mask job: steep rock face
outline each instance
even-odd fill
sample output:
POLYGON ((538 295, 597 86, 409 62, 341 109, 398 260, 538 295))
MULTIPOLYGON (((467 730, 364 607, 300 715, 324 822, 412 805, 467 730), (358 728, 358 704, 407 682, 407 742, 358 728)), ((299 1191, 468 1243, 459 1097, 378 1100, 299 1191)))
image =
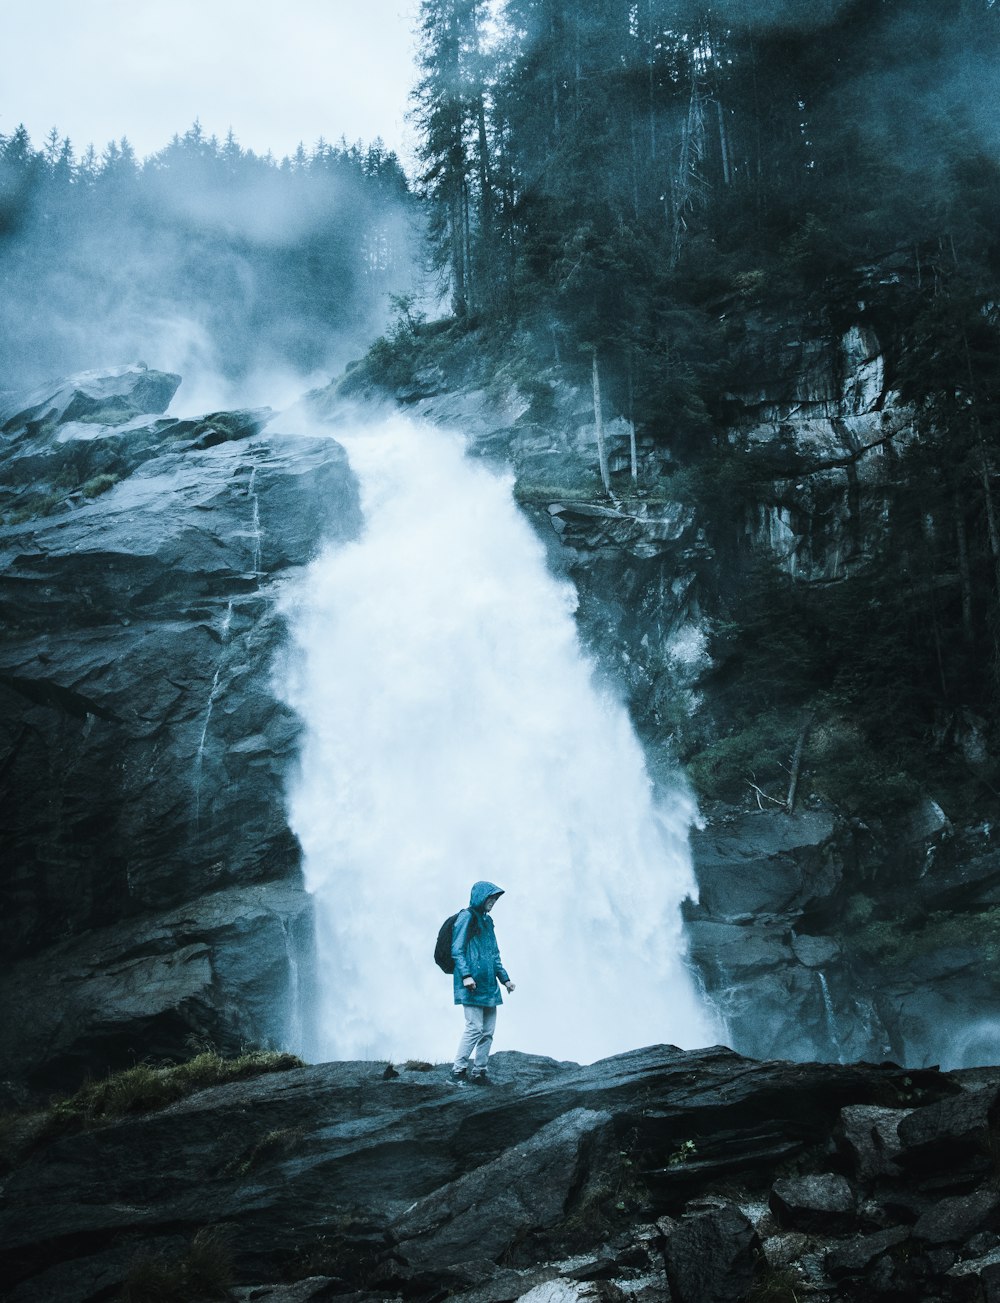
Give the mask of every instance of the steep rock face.
MULTIPOLYGON (((758 387, 733 395, 741 411, 733 433, 749 454, 764 450, 779 467, 783 459, 795 462, 795 474, 772 481, 770 494, 752 509, 746 523, 749 544, 758 551, 770 552, 789 573, 806 582, 839 580, 886 544, 887 492, 898 472, 898 455, 913 436, 912 413, 885 384, 885 364, 877 335, 867 326, 854 325, 831 348, 815 341, 790 360, 764 355, 772 367, 758 387)), ((773 328, 766 337, 773 339, 781 334, 773 328)))
MULTIPOLYGON (((304 903, 288 895, 298 876, 298 850, 284 820, 283 776, 295 748, 297 724, 271 690, 272 665, 283 630, 274 603, 282 574, 310 560, 323 540, 350 537, 360 525, 356 493, 343 451, 332 439, 288 437, 269 429, 270 411, 220 413, 195 421, 158 416, 179 380, 138 368, 79 378, 7 404, 0 413, 0 614, 5 628, 0 648, 0 775, 6 807, 0 905, 0 931, 5 967, 30 956, 65 956, 60 1000, 75 1012, 61 1022, 58 1006, 39 1002, 29 1041, 60 1075, 78 1060, 80 1027, 96 1024, 113 1063, 129 1054, 131 1032, 156 1019, 174 1030, 153 1038, 162 1049, 179 1047, 187 1031, 222 1039, 274 1036, 279 1020, 265 1005, 284 1011, 289 958, 282 928, 257 929, 259 976, 223 979, 224 952, 247 940, 240 917, 227 929, 216 902, 253 884, 281 883, 274 909, 259 901, 262 913, 300 927, 304 903), (116 945, 133 977, 99 991, 93 973, 114 961, 116 945), (132 959, 149 948, 148 929, 157 930, 158 975, 132 959), (101 938, 88 958, 85 938, 96 928, 101 938), (179 960, 189 933, 196 951, 179 960), (168 1017, 171 990, 182 1013, 168 1017)), ((6 1028, 0 1049, 7 1064, 27 1064, 29 1058, 6 1028)))
POLYGON ((74 1089, 86 1076, 101 1077, 110 1065, 130 1063, 136 1057, 175 1057, 192 1040, 206 1039, 232 1053, 245 1042, 282 1041, 298 1016, 292 998, 311 947, 312 914, 308 897, 294 877, 286 881, 267 881, 198 895, 171 909, 147 912, 44 947, 35 954, 8 965, 0 973, 0 999, 6 1012, 3 1034, 4 1074, 9 1080, 43 1088, 74 1089))

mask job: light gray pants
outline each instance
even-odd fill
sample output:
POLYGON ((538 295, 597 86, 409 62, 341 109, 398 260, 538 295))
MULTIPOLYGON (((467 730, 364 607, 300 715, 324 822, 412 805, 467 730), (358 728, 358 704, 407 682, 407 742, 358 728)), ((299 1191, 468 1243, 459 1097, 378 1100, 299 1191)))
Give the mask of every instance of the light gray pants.
POLYGON ((464 1005, 465 1029, 459 1044, 454 1063, 454 1071, 461 1071, 467 1067, 471 1058, 474 1074, 485 1070, 493 1038, 497 1013, 496 1006, 484 1006, 464 1005))

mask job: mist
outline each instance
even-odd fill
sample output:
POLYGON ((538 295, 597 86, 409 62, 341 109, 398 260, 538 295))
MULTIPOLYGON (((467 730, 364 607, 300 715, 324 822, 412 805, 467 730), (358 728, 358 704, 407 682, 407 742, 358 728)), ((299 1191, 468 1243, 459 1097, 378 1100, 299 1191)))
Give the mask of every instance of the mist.
POLYGON ((185 377, 175 410, 185 414, 208 407, 263 402, 280 406, 360 353, 387 321, 392 297, 412 286, 417 222, 405 176, 394 154, 380 144, 331 147, 323 141, 280 162, 242 147, 231 134, 224 142, 206 137, 198 124, 141 163, 124 137, 96 157, 91 149, 78 159, 70 142, 54 131, 39 150, 21 128, 0 145, 0 388, 20 388, 54 376, 136 360, 185 377))

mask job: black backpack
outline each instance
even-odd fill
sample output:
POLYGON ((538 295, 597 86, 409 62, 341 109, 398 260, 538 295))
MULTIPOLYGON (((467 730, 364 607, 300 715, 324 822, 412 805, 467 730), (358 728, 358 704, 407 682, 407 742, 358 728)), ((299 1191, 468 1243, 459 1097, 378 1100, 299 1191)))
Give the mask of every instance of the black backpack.
MULTIPOLYGON (((452 956, 452 942, 454 925, 460 911, 446 919, 439 930, 434 950, 434 961, 446 974, 453 974, 455 969, 454 960, 452 956)), ((473 913, 471 922, 475 923, 475 917, 473 913)))

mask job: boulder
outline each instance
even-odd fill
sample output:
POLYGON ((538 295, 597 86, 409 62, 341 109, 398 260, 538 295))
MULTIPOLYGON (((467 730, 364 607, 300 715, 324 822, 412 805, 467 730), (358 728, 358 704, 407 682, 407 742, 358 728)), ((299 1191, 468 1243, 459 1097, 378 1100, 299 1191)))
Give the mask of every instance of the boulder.
POLYGON ((782 1225, 792 1229, 840 1234, 854 1230, 857 1224, 857 1204, 853 1190, 845 1177, 830 1172, 789 1178, 776 1182, 770 1193, 769 1204, 782 1225))
POLYGON ((990 1171, 992 1160, 991 1124, 996 1120, 1000 1097, 996 1087, 992 1085, 971 1090, 914 1110, 900 1121, 897 1129, 901 1147, 897 1160, 904 1169, 915 1176, 930 1175, 944 1171, 952 1174, 958 1169, 975 1174, 990 1171))
POLYGON ((793 907, 800 910, 828 895, 839 885, 840 875, 833 862, 821 850, 833 836, 836 826, 832 815, 824 811, 804 811, 791 816, 781 812, 764 812, 736 815, 723 824, 714 824, 692 833, 691 844, 700 902, 717 920, 784 912, 793 907))
POLYGON ((990 1189, 985 1189, 941 1199, 921 1215, 913 1228, 913 1239, 934 1245, 963 1244, 979 1232, 1000 1229, 1000 1194, 990 1189))
POLYGON ((13 438, 25 433, 34 435, 53 430, 56 426, 78 421, 121 424, 138 415, 165 412, 181 383, 181 376, 148 369, 143 363, 104 370, 79 373, 67 379, 40 386, 26 394, 8 395, 0 405, 0 434, 13 438))
POLYGON ((0 1001, 8 1012, 0 1030, 0 1050, 7 1079, 39 1089, 74 1090, 84 1078, 123 1068, 146 1057, 184 1059, 192 1037, 235 1053, 244 1041, 281 1042, 292 1020, 291 998, 297 954, 306 953, 312 930, 312 899, 295 883, 271 882, 216 891, 174 909, 124 921, 54 945, 0 974, 0 1001))
POLYGON ((1000 1250, 994 1250, 987 1254, 961 1261, 947 1269, 944 1280, 949 1289, 948 1298, 970 1303, 1000 1303, 1000 1250))
POLYGON ((869 1234, 856 1236, 838 1244, 827 1253, 825 1260, 826 1269, 833 1279, 863 1275, 872 1269, 881 1257, 892 1249, 906 1242, 910 1235, 909 1228, 896 1226, 869 1234))
POLYGON ((879 1179, 899 1176, 900 1170, 895 1160, 902 1147, 897 1128, 902 1117, 907 1115, 899 1110, 871 1105, 854 1105, 842 1109, 835 1136, 839 1148, 849 1161, 854 1177, 861 1182, 870 1183, 879 1179))
POLYGON ((752 1223, 737 1206, 730 1204, 719 1208, 686 1215, 666 1238, 664 1252, 672 1303, 743 1303, 752 1285, 760 1243, 752 1223))

